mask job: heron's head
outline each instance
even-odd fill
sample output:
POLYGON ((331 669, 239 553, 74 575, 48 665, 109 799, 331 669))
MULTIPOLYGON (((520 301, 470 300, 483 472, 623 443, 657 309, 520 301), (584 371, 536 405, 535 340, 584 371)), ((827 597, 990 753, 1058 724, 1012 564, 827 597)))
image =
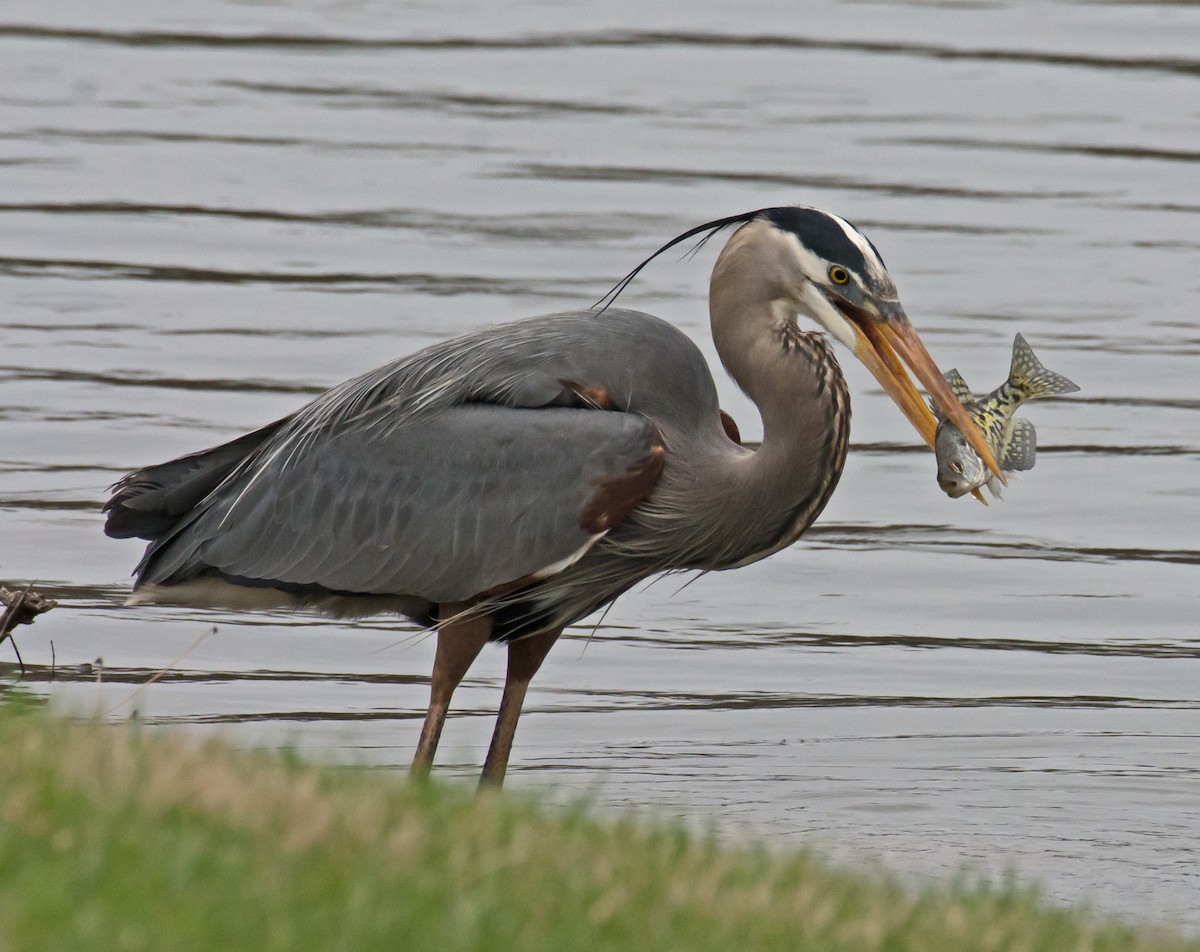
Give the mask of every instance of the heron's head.
POLYGON ((849 349, 865 364, 928 444, 933 447, 938 422, 909 377, 909 370, 925 387, 942 415, 954 423, 1000 482, 1006 482, 990 448, 953 393, 906 316, 894 284, 877 250, 859 229, 836 215, 810 207, 787 206, 762 209, 701 224, 670 240, 629 272, 598 304, 606 308, 652 259, 684 241, 700 235, 700 244, 727 226, 741 226, 728 242, 715 267, 710 292, 716 336, 716 312, 725 310, 717 301, 728 301, 730 311, 743 313, 754 298, 769 321, 792 321, 798 313, 812 318, 849 349))
POLYGON ((905 313, 895 285, 873 243, 851 223, 831 213, 813 208, 791 206, 765 209, 754 214, 743 227, 753 238, 765 262, 759 277, 776 285, 775 292, 799 313, 813 319, 850 350, 867 367, 929 445, 933 447, 938 422, 910 379, 909 371, 923 384, 944 417, 954 422, 989 468, 999 476, 999 468, 988 446, 950 388, 905 313))

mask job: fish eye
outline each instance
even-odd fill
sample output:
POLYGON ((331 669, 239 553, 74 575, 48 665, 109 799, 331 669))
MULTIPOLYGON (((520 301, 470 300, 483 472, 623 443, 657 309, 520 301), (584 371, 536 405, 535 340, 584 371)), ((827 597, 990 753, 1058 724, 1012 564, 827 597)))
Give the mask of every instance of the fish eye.
POLYGON ((960 461, 954 460, 949 463, 949 467, 951 471, 958 475, 962 475, 964 471, 964 467, 960 461))
POLYGON ((829 268, 828 275, 831 281, 837 285, 845 285, 849 283, 850 277, 849 273, 846 268, 838 265, 834 265, 829 268))

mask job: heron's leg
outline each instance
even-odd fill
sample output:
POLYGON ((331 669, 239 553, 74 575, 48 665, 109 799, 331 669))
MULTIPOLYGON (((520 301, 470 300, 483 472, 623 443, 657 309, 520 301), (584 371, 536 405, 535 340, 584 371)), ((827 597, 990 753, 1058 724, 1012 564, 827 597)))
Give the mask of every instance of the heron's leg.
POLYGON ((480 787, 500 787, 503 783, 518 721, 528 686, 551 648, 561 633, 561 628, 511 642, 509 646, 507 676, 495 728, 480 780, 480 787))
POLYGON ((430 701, 411 769, 414 775, 427 775, 432 764, 452 694, 487 641, 492 629, 491 619, 486 616, 455 617, 463 612, 466 606, 458 604, 442 604, 439 611, 440 623, 434 664, 431 679, 430 701))

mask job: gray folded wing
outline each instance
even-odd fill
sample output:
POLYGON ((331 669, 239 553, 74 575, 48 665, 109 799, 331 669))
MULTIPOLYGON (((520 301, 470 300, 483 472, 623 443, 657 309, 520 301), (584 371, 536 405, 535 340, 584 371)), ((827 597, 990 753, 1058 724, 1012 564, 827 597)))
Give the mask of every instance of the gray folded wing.
POLYGON ((152 541, 165 534, 198 503, 224 482, 250 454, 290 422, 291 417, 278 420, 253 432, 216 447, 133 472, 113 486, 114 494, 102 508, 107 515, 104 532, 115 538, 138 537, 152 541))
POLYGON ((516 580, 550 573, 582 555, 602 531, 594 516, 609 486, 624 500, 648 493, 661 465, 662 451, 657 428, 639 414, 559 407, 528 409, 468 403, 416 417, 393 429, 349 427, 323 433, 321 439, 289 441, 286 432, 272 440, 148 551, 139 570, 139 584, 177 582, 211 569, 231 578, 345 592, 418 596, 434 602, 461 601, 516 580))

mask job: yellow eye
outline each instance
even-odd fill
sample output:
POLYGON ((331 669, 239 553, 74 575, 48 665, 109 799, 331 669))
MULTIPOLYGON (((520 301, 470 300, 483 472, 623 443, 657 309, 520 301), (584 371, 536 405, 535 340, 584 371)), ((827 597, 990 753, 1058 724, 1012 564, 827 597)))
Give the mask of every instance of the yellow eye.
POLYGON ((842 285, 849 284, 850 276, 847 270, 841 266, 835 265, 830 267, 828 274, 830 279, 834 284, 842 285))

